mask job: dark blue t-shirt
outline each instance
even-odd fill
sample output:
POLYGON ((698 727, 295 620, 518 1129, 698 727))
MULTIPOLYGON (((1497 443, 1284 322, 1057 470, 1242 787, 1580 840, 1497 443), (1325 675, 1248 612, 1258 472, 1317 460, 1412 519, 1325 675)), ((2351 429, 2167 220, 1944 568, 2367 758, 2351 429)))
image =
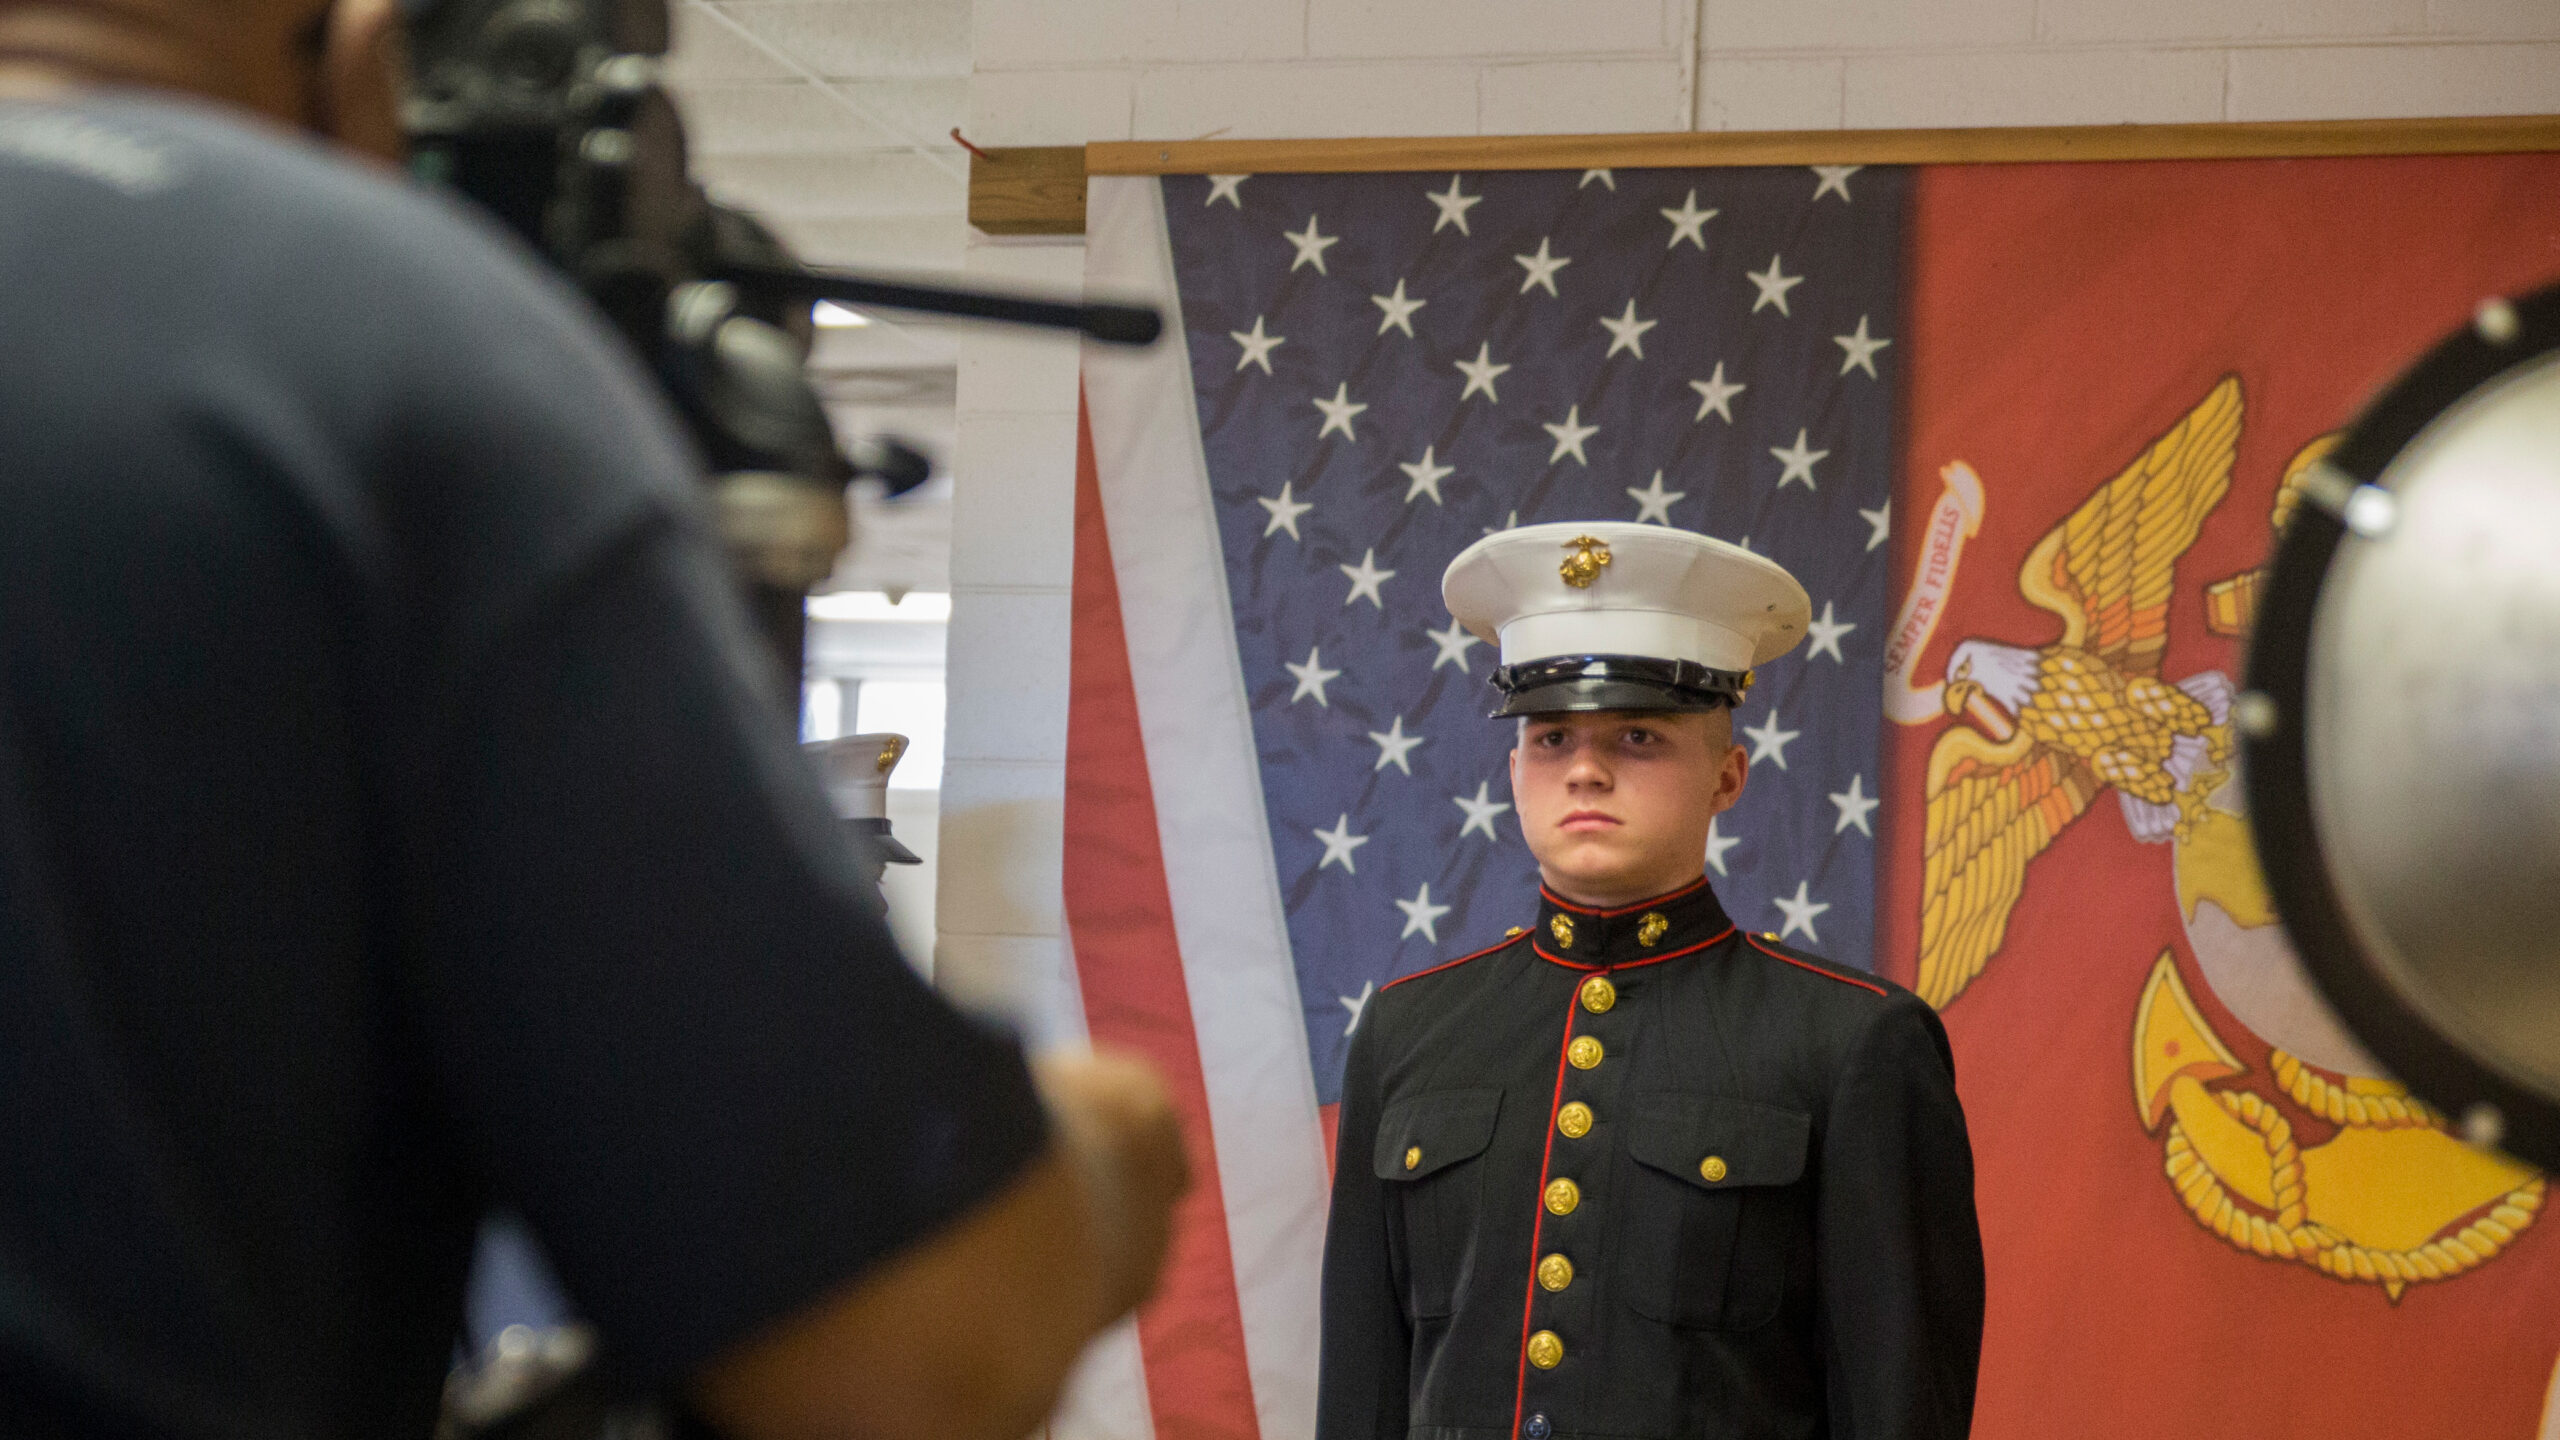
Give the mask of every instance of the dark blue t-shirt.
POLYGON ((638 1378, 670 1382, 990 1195, 1042 1144, 1042 1119, 1014 1042, 959 1017, 901 964, 775 698, 760 691, 752 640, 706 534, 688 454, 666 411, 580 300, 461 209, 219 112, 132 94, 0 107, 0 1434, 422 1437, 451 1353, 475 1221, 493 1203, 525 1214, 610 1351, 638 1378))

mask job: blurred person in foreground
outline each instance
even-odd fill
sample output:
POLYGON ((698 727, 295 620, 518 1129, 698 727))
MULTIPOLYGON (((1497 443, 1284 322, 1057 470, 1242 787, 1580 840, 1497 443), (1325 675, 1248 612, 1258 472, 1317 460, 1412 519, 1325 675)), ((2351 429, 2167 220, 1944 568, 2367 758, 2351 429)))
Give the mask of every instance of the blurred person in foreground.
POLYGON ((958 1016, 903 966, 759 661, 707 530, 687 449, 663 404, 576 295, 479 220, 349 155, 397 156, 395 0, 0 0, 0 1027, 0 1432, 12 1436, 424 1437, 451 1359, 475 1223, 493 1202, 527 1215, 626 1381, 676 1393, 738 1440, 881 1436, 1014 1438, 1039 1423, 1082 1344, 1151 1288, 1185 1163, 1163 1094, 1144 1071, 1104 1059, 1026 1065, 1015 1042, 958 1016))
POLYGON ((1807 630, 1807 597, 1784 568, 1743 548, 1669 527, 1597 523, 1519 527, 1476 542, 1449 566, 1443 592, 1455 620, 1501 647, 1499 716, 1518 725, 1509 771, 1524 835, 1542 874, 1536 921, 1492 948, 1385 986, 1363 1014, 1347 1057, 1324 1281, 1318 1440, 1832 1437, 1836 1440, 1956 1440, 1968 1432, 1982 1331, 1984 1278, 1970 1151, 1946 1036, 1934 1012, 1900 986, 1737 929, 1703 873, 1711 820, 1740 799, 1751 767, 1731 728, 1754 671, 1792 650, 1807 630))

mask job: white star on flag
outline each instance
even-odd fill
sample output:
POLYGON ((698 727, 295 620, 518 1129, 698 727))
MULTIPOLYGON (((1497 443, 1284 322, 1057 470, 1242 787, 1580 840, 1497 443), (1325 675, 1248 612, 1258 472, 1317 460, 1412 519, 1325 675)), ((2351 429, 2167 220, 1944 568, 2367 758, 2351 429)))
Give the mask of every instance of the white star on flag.
POLYGON ((1583 425, 1578 419, 1578 404, 1570 407, 1568 417, 1561 423, 1542 423, 1541 428, 1546 430, 1555 440, 1555 448, 1550 458, 1550 465, 1556 463, 1569 454, 1579 463, 1587 467, 1588 461, 1584 451, 1584 442, 1597 432, 1598 427, 1583 425))
POLYGON ((1383 335, 1391 328, 1399 329, 1409 337, 1414 335, 1410 316, 1429 302, 1421 299, 1411 299, 1406 296, 1404 279, 1399 278, 1392 295, 1373 295, 1370 299, 1384 311, 1377 333, 1383 335))
POLYGON ((1858 165, 1817 165, 1810 167, 1819 178, 1819 183, 1813 197, 1817 201, 1826 194, 1835 193, 1847 204, 1853 203, 1848 184, 1849 177, 1865 167, 1858 165))
POLYGON ((1431 901, 1428 882, 1421 885, 1416 897, 1411 900, 1398 899, 1393 902, 1406 915, 1406 922, 1398 940, 1409 938, 1419 931, 1432 945, 1437 943, 1436 920, 1450 912, 1452 906, 1435 904, 1431 901))
POLYGON ((1759 272, 1744 272, 1757 289, 1758 293, 1750 313, 1756 314, 1763 308, 1774 305, 1784 317, 1791 314, 1787 298, 1788 291, 1803 282, 1804 276, 1786 276, 1780 268, 1780 256, 1774 254, 1766 274, 1759 272))
POLYGON ((1801 427, 1792 447, 1772 447, 1771 454, 1782 461, 1785 467, 1778 485, 1780 489, 1798 479, 1810 490, 1818 489, 1813 471, 1813 466, 1831 452, 1807 449, 1808 433, 1801 427))
POLYGON ((1236 209, 1241 210, 1240 185, 1251 176, 1242 174, 1213 175, 1208 175, 1211 187, 1203 207, 1213 205, 1223 199, 1236 209))
POLYGON ((1325 845, 1325 853, 1319 863, 1319 871, 1329 865, 1339 863, 1346 873, 1357 873, 1353 855, 1357 848, 1368 843, 1371 837, 1351 834, 1348 829, 1348 818, 1345 812, 1339 818, 1333 830, 1316 829, 1310 832, 1325 845))
POLYGON ((1890 513, 1890 498, 1881 506, 1874 509, 1861 508, 1857 513, 1872 526, 1871 533, 1864 547, 1865 551, 1871 551, 1884 543, 1889 535, 1890 513))
POLYGON ((1341 565, 1337 567, 1351 582, 1351 588, 1344 602, 1346 607, 1364 597, 1381 610, 1385 609, 1379 587, 1398 573, 1392 570, 1380 570, 1374 566, 1374 548, 1364 551, 1363 559, 1359 566, 1341 565))
POLYGON ((1256 497, 1257 502, 1270 512, 1270 520, 1263 534, 1265 538, 1284 531, 1294 540, 1301 539, 1297 526, 1299 517, 1315 508, 1310 503, 1293 501, 1293 482, 1285 482, 1281 495, 1276 498, 1256 497))
POLYGON ((1693 380, 1687 383, 1701 395, 1701 404, 1693 420, 1702 422, 1710 413, 1718 415, 1729 424, 1733 421, 1730 402, 1748 387, 1742 383, 1725 381, 1723 362, 1717 361, 1710 378, 1703 380, 1693 380))
POLYGON ((1464 236, 1470 233, 1467 218, 1467 211, 1482 200, 1482 195, 1470 196, 1461 193, 1460 176, 1452 174, 1448 192, 1426 192, 1426 197, 1439 209, 1432 233, 1438 233, 1443 228, 1454 224, 1464 236))
POLYGON ((1419 496, 1426 494, 1437 504, 1445 503, 1439 488, 1440 482, 1454 472, 1454 467, 1436 464, 1434 457, 1436 446, 1426 446, 1425 453, 1418 462, 1400 462, 1398 468, 1408 477, 1409 487, 1404 499, 1409 504, 1419 496))
POLYGON ((1356 443, 1353 425, 1353 418, 1370 407, 1365 403, 1352 401, 1347 394, 1347 382, 1339 382, 1335 396, 1330 399, 1316 397, 1311 402, 1324 413, 1325 418, 1318 434, 1319 440, 1338 429, 1347 441, 1356 443))
POLYGON ((1323 236, 1318 228, 1316 215, 1311 214, 1304 232, 1283 232, 1284 238, 1292 243, 1296 251, 1290 269, 1292 273, 1303 266, 1312 264, 1321 275, 1328 274, 1324 258, 1325 250, 1339 241, 1340 236, 1323 236))
POLYGON ((1853 334, 1834 336, 1834 341, 1844 349, 1845 354, 1840 373, 1843 377, 1855 369, 1862 369, 1872 378, 1879 378, 1874 362, 1874 354, 1894 343, 1889 339, 1871 337, 1869 331, 1869 317, 1862 314, 1853 334))
POLYGON ((1627 487, 1626 493, 1638 502, 1640 508, 1636 523, 1656 521, 1666 526, 1671 524, 1669 509, 1672 504, 1684 498, 1687 492, 1669 492, 1664 489, 1664 472, 1657 468, 1648 488, 1627 487))
POLYGON ((1698 208, 1695 188, 1688 192, 1681 207, 1661 209, 1659 213, 1673 225, 1673 233, 1666 249, 1674 249, 1685 240, 1704 252, 1703 226, 1721 212, 1716 208, 1698 208))
POLYGON ((1835 836, 1853 826, 1872 838, 1873 834, 1868 818, 1869 814, 1880 805, 1880 799, 1863 795, 1863 774, 1853 774, 1851 784, 1845 792, 1833 792, 1827 797, 1838 809, 1838 816, 1835 826, 1835 836))
POLYGON ((1365 1010, 1365 1006, 1375 993, 1375 981, 1365 981, 1359 996, 1339 996, 1337 1001, 1348 1010, 1350 1018, 1345 1025, 1343 1034, 1348 1037, 1356 1028, 1365 1010))
POLYGON ((1459 834, 1459 839, 1464 839, 1469 833, 1480 830, 1489 841, 1500 842, 1493 824, 1495 819, 1513 808, 1509 803, 1493 801, 1489 798, 1489 782, 1481 781, 1473 798, 1460 796, 1452 797, 1452 802, 1462 809, 1466 817, 1459 834))
POLYGON ((1622 348, 1631 351, 1638 360, 1644 359, 1641 339, 1645 332, 1658 325, 1660 321, 1640 319, 1637 314, 1634 300, 1630 297, 1621 316, 1615 318, 1603 317, 1597 322, 1614 337, 1603 359, 1614 357, 1622 348))
POLYGON ((1250 332, 1230 332, 1231 336, 1243 349, 1235 368, 1240 371, 1250 365, 1258 365, 1267 376, 1273 373, 1269 357, 1271 352, 1286 341, 1284 337, 1266 333, 1264 316, 1257 316, 1250 332))
POLYGON ((1543 236, 1535 255, 1523 254, 1512 257, 1528 272, 1518 292, 1524 294, 1533 288, 1544 288, 1551 297, 1559 296, 1554 280, 1555 273, 1572 262, 1569 257, 1556 257, 1551 254, 1549 239, 1543 236))
POLYGON ((1754 764, 1773 763, 1782 771, 1788 768, 1783 748, 1798 737, 1802 732, 1780 729, 1778 711, 1773 707, 1758 729, 1745 727, 1743 733, 1753 743, 1749 761, 1754 764))
POLYGON ((1311 647, 1306 663, 1283 662, 1283 667, 1299 681, 1291 699, 1292 704, 1309 697, 1316 699, 1320 706, 1329 709, 1329 700, 1325 686, 1344 672, 1322 666, 1318 647, 1311 647))
POLYGON ((1858 628, 1855 622, 1837 622, 1834 617, 1834 603, 1826 599, 1821 617, 1812 621, 1807 629, 1809 644, 1806 654, 1807 662, 1827 652, 1836 662, 1846 664, 1840 648, 1841 639, 1858 628))
POLYGON ((1778 935, 1781 941, 1801 928, 1809 943, 1820 943, 1814 924, 1815 917, 1833 907, 1828 903, 1810 900, 1808 893, 1808 882, 1801 880, 1794 897, 1777 897, 1773 901, 1786 918, 1778 935))
POLYGON ((1474 646, 1482 642, 1453 617, 1446 631, 1426 628, 1425 632, 1438 649, 1431 668, 1434 672, 1446 665, 1454 664, 1464 672, 1472 671, 1467 652, 1474 646))
POLYGON ((1604 168, 1598 169, 1585 169, 1576 189, 1585 188, 1596 179, 1608 189, 1614 193, 1615 187, 1614 176, 1612 170, 1604 168))
POLYGON ((1491 362, 1489 355, 1489 342, 1480 342, 1479 353, 1474 361, 1459 360, 1452 363, 1468 378, 1460 398, 1462 402, 1481 390, 1490 403, 1499 403, 1494 383, 1499 376, 1514 367, 1510 364, 1491 362))
POLYGON ((1741 843, 1740 837, 1721 837, 1720 832, 1720 816, 1711 817, 1709 835, 1706 843, 1705 862, 1719 876, 1728 876, 1724 855, 1727 851, 1741 843))
POLYGON ((1381 771, 1391 763, 1407 776, 1411 775, 1408 757, 1411 750, 1425 741, 1426 737, 1405 735, 1402 729, 1402 718, 1400 714, 1393 719, 1389 732, 1368 732, 1368 738, 1379 747, 1380 753, 1372 772, 1381 771))

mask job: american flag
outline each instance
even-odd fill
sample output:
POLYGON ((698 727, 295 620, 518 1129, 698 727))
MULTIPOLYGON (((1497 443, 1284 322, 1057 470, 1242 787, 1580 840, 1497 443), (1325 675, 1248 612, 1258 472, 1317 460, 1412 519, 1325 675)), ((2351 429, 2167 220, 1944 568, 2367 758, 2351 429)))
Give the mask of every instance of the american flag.
POLYGON ((1149 354, 1086 353, 1064 823, 1068 994, 1054 1007, 1098 1042, 1143 1054, 1165 1074, 1196 1151, 1165 1288, 1129 1332, 1097 1346, 1052 1433, 1057 1440, 1305 1436, 1313 1427, 1318 1272, 1342 1053, 1367 1001, 1390 979, 1486 946, 1535 915, 1535 867, 1519 833, 1503 763, 1513 727, 1490 719, 1493 648, 1455 629, 1438 596, 1446 563, 1489 530, 1541 521, 1648 520, 1740 541, 1790 567, 1811 593, 1816 633, 1794 656, 1764 669, 1738 719, 1754 777, 1705 859, 1736 921, 1852 964, 1871 963, 1892 447, 1909 343, 1899 339, 1909 172, 1846 168, 1094 178, 1088 196, 1087 286, 1173 305, 1181 323, 1149 354))
POLYGON ((1483 947, 1534 916, 1536 872, 1511 808, 1505 764, 1513 727, 1486 719, 1495 649, 1460 630, 1442 606, 1438 580, 1451 557, 1482 534, 1522 523, 1606 519, 1670 524, 1739 542, 1786 565, 1806 587, 1816 616, 1808 644, 1764 670, 1735 722, 1754 764, 1744 800, 1717 823, 1708 869, 1735 920, 1850 964, 1871 963, 1881 685, 1907 174, 1892 169, 1756 169, 1167 177, 1162 198, 1270 839, 1320 1100, 1337 1099, 1342 1054, 1367 998, 1392 978, 1483 947))

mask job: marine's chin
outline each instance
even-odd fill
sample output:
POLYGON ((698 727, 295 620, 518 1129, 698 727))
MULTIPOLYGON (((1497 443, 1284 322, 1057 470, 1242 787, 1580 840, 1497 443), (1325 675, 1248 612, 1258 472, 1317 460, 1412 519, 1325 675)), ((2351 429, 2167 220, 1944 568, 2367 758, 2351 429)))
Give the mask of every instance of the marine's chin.
POLYGON ((1621 896, 1644 890, 1648 877, 1663 868, 1648 848, 1634 843, 1621 826, 1562 828, 1551 832, 1545 845, 1538 848, 1537 859, 1550 885, 1568 898, 1621 896))

